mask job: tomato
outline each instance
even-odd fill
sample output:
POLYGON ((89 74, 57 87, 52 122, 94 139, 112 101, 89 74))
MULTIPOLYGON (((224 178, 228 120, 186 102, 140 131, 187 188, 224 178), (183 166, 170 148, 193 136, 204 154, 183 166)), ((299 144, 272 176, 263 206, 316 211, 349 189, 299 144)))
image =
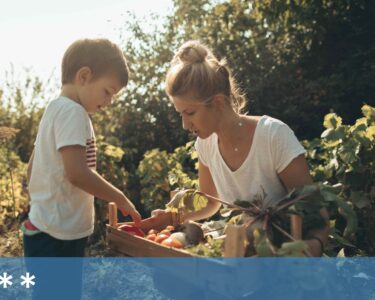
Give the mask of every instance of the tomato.
POLYGON ((146 237, 146 239, 153 241, 155 241, 156 237, 156 234, 154 233, 150 233, 152 234, 148 234, 146 237))
POLYGON ((163 240, 161 244, 165 246, 170 247, 179 248, 179 249, 183 248, 183 245, 179 240, 171 238, 166 238, 168 239, 163 240))
POLYGON ((124 224, 118 227, 118 229, 119 229, 126 232, 131 235, 137 235, 135 236, 145 237, 145 235, 143 231, 139 228, 129 224, 124 224))
POLYGON ((155 239, 155 242, 160 243, 164 240, 168 238, 169 236, 165 234, 161 233, 157 235, 155 239))
POLYGON ((163 230, 159 233, 162 234, 167 234, 165 235, 169 236, 171 235, 171 231, 166 229, 163 230))
POLYGON ((148 232, 148 235, 153 234, 157 235, 159 232, 158 231, 154 229, 150 229, 148 232))

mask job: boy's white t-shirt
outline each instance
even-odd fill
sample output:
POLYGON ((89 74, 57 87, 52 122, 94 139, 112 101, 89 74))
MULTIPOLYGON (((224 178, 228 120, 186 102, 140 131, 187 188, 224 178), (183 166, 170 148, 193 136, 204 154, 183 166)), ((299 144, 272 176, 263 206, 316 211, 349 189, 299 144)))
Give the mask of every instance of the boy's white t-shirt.
POLYGON ((88 236, 93 233, 94 225, 94 197, 71 184, 65 173, 60 149, 65 146, 79 145, 86 148, 86 162, 90 168, 96 169, 96 151, 95 136, 91 121, 87 112, 81 105, 66 97, 59 97, 48 105, 40 123, 35 145, 32 171, 29 186, 29 191, 31 199, 29 217, 32 223, 40 230, 58 239, 67 240, 79 239, 88 236))
POLYGON ((291 162, 294 158, 306 152, 297 139, 293 132, 286 124, 279 120, 266 116, 262 116, 258 121, 255 131, 250 151, 242 165, 236 171, 231 171, 222 157, 218 145, 218 135, 214 133, 206 139, 197 138, 195 145, 200 161, 209 168, 211 175, 219 196, 223 200, 227 202, 232 203, 237 200, 252 201, 256 197, 265 195, 264 202, 265 207, 271 206, 276 204, 287 192, 279 178, 278 173, 282 172, 291 162))

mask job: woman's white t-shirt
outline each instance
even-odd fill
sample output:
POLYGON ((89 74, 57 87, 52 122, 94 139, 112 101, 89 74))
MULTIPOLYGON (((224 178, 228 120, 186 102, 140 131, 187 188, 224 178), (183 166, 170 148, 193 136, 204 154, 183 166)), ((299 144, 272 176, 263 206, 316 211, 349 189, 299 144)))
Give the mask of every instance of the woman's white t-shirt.
POLYGON ((94 132, 91 121, 87 112, 81 105, 65 97, 59 97, 48 105, 40 123, 35 145, 32 171, 29 186, 29 190, 31 201, 30 206, 29 219, 39 230, 47 233, 56 238, 64 240, 72 240, 82 238, 92 234, 94 227, 94 197, 71 184, 67 178, 59 149, 66 146, 79 145, 86 148, 86 161, 89 168, 96 169, 96 149, 94 132))
POLYGON ((291 162, 294 158, 306 152, 297 139, 293 132, 286 124, 279 120, 266 116, 262 116, 257 123, 250 151, 242 164, 237 170, 233 171, 228 167, 219 150, 218 143, 218 135, 214 133, 206 139, 197 138, 195 146, 201 163, 208 167, 220 199, 233 204, 237 200, 253 201, 257 197, 262 197, 265 206, 271 206, 276 204, 282 197, 286 195, 286 190, 278 177, 278 173, 282 172, 291 162))

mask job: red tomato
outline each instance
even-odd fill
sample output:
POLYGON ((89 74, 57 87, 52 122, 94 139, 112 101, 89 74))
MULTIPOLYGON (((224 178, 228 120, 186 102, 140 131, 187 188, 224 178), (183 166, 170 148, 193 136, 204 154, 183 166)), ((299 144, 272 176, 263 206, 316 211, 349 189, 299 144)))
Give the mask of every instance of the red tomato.
POLYGON ((132 225, 126 224, 124 224, 120 226, 117 228, 128 233, 129 234, 138 236, 143 237, 145 237, 145 235, 143 231, 139 228, 132 225))

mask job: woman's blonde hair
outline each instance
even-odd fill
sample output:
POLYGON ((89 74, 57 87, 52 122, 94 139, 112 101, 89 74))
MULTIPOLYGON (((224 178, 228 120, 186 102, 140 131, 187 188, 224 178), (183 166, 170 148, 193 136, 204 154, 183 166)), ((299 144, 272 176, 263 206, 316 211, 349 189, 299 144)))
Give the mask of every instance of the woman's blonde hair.
POLYGON ((227 65, 225 59, 219 61, 208 47, 198 41, 188 41, 181 46, 172 60, 171 65, 166 77, 166 92, 169 97, 182 96, 189 95, 195 101, 205 102, 216 94, 223 94, 236 112, 239 114, 246 104, 246 100, 243 94, 239 90, 238 86, 227 65))

